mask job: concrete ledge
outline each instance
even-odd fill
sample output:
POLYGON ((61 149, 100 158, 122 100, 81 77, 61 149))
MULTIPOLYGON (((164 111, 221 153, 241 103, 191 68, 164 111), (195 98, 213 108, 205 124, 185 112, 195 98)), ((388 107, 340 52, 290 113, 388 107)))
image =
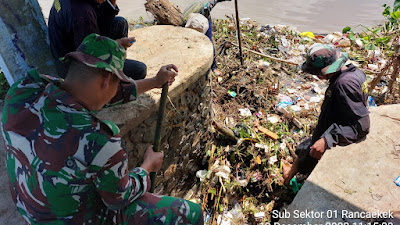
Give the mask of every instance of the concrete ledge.
MULTIPOLYGON (((168 95, 171 99, 175 97, 193 84, 210 69, 213 58, 213 47, 210 41, 205 35, 191 29, 166 25, 158 25, 130 31, 129 36, 136 37, 136 41, 128 50, 128 54, 127 58, 134 59, 143 62, 147 65, 148 71, 147 78, 155 76, 161 66, 168 64, 175 64, 179 70, 179 75, 174 83, 169 89, 168 95)), ((134 127, 138 126, 141 122, 147 118, 153 111, 157 110, 161 93, 161 89, 154 89, 140 96, 136 101, 126 104, 110 108, 104 109, 98 114, 100 118, 111 120, 119 126, 121 131, 121 135, 125 134, 134 127)))
MULTIPOLYGON (((392 220, 365 218, 350 218, 352 212, 400 212, 400 187, 396 186, 394 181, 400 174, 400 105, 388 105, 370 109, 371 127, 370 133, 364 142, 344 147, 337 147, 327 151, 294 200, 287 210, 286 218, 279 220, 280 224, 308 223, 313 224, 324 224, 328 222, 354 222, 361 223, 377 221, 394 221, 392 220), (324 213, 320 216, 315 215, 310 218, 295 218, 296 209, 298 213, 305 212, 324 213)), ((399 220, 392 224, 400 224, 399 220)))

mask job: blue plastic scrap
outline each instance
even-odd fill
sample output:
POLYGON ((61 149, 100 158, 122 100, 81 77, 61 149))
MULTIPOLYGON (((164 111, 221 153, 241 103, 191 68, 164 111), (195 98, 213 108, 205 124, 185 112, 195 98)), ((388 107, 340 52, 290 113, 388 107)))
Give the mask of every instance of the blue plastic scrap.
POLYGON ((400 186, 400 176, 398 176, 394 181, 397 186, 400 186))
POLYGON ((369 107, 377 107, 377 106, 374 99, 370 96, 368 96, 368 103, 369 107))

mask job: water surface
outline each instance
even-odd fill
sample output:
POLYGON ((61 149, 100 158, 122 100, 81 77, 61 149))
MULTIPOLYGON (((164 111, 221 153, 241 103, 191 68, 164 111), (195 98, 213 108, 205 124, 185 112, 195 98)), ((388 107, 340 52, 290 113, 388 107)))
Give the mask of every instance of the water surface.
MULTIPOLYGON (((392 6, 395 0, 238 0, 239 16, 242 18, 250 18, 257 21, 262 24, 283 24, 292 25, 298 28, 302 31, 310 31, 320 33, 325 33, 337 31, 341 31, 343 27, 350 26, 354 27, 360 24, 368 26, 373 26, 383 22, 383 18, 382 14, 383 9, 382 5, 386 3, 392 6)), ((153 17, 145 11, 144 6, 145 0, 117 0, 120 10, 120 15, 136 21, 140 16, 147 20, 151 20, 153 17)), ((213 18, 224 18, 225 15, 234 15, 234 1, 226 1, 218 4, 212 12, 213 18)), ((37 0, 42 8, 44 16, 47 17, 53 0, 37 0)), ((173 0, 173 2, 180 7, 182 11, 196 0, 173 0)))

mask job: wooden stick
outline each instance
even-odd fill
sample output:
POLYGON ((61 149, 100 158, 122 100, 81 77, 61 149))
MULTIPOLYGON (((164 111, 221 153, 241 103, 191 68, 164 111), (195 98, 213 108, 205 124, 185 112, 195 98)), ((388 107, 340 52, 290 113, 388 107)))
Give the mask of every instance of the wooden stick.
POLYGON ((213 121, 212 124, 215 128, 216 130, 220 132, 225 136, 230 139, 237 142, 238 138, 234 135, 233 131, 227 128, 215 121, 213 121))
POLYGON ((149 0, 144 4, 145 6, 146 11, 150 12, 162 25, 168 25, 181 26, 182 24, 182 14, 179 8, 175 7, 175 5, 167 0, 149 0))
MULTIPOLYGON (((299 63, 292 62, 290 61, 277 58, 261 53, 245 48, 242 48, 245 50, 258 55, 271 59, 277 61, 289 64, 295 65, 299 65, 299 63)), ((239 46, 235 43, 231 43, 235 46, 237 47, 239 46)))
POLYGON ((243 60, 242 47, 241 40, 241 36, 240 23, 238 11, 238 6, 237 1, 239 0, 235 0, 235 4, 236 20, 238 36, 239 45, 240 59, 242 67, 244 63, 243 60))

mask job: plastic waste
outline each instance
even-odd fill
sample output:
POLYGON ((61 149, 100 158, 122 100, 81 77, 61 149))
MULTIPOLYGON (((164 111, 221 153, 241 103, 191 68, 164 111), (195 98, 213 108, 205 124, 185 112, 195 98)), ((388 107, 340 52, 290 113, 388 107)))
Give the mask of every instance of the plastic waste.
POLYGON ((276 155, 275 155, 271 157, 270 157, 268 161, 269 164, 271 165, 275 164, 278 160, 276 155))
POLYGON ((338 32, 333 32, 335 33, 329 34, 324 38, 326 42, 332 43, 333 44, 337 42, 342 38, 342 34, 338 32))
POLYGON ((290 105, 293 105, 293 101, 289 96, 280 94, 278 95, 278 99, 280 99, 280 101, 278 105, 276 106, 278 107, 282 107, 284 108, 290 105))
POLYGON ((300 33, 300 36, 303 37, 307 37, 311 39, 314 39, 315 37, 314 33, 310 32, 304 32, 300 33))
POLYGON ((360 38, 357 38, 355 41, 358 46, 358 47, 362 49, 364 46, 364 45, 360 38))
POLYGON ((267 121, 268 121, 273 124, 275 124, 279 122, 280 122, 281 119, 280 118, 278 115, 271 115, 273 116, 268 116, 267 121))
POLYGON ((243 221, 242 221, 245 216, 243 213, 243 211, 239 203, 234 204, 236 205, 227 213, 231 214, 231 218, 230 216, 227 217, 230 217, 231 221, 232 222, 228 224, 243 224, 243 221))
POLYGON ((321 98, 317 96, 313 96, 315 97, 311 97, 309 101, 312 102, 318 103, 321 102, 321 98))
POLYGON ((251 116, 252 116, 252 114, 250 110, 251 109, 245 108, 243 109, 239 109, 240 115, 244 117, 251 116))
POLYGON ((207 213, 204 217, 205 219, 204 220, 204 224, 208 224, 206 223, 210 220, 211 216, 211 213, 207 213))
POLYGON ((302 185, 301 183, 298 183, 296 177, 293 177, 290 182, 289 184, 291 187, 294 194, 295 194, 301 189, 302 185))
POLYGON ((296 105, 293 105, 289 107, 291 111, 296 112, 300 112, 302 110, 300 106, 296 105))
POLYGON ((196 177, 198 177, 202 183, 206 177, 208 171, 206 170, 200 170, 196 172, 196 177))
POLYGON ((368 96, 368 103, 369 107, 377 107, 377 103, 376 105, 375 101, 372 96, 368 96))
POLYGON ((251 179, 252 182, 254 183, 258 181, 263 179, 262 173, 261 173, 258 171, 257 171, 253 173, 251 179))
POLYGON ((228 89, 228 94, 233 97, 236 97, 237 95, 237 93, 233 91, 229 90, 228 89))
POLYGON ((264 149, 264 153, 265 151, 266 155, 269 151, 269 146, 265 144, 256 143, 255 146, 257 148, 264 149))
POLYGON ((367 68, 368 66, 368 69, 374 70, 378 70, 379 68, 379 66, 374 64, 368 64, 367 68))
POLYGON ((397 186, 400 186, 400 176, 398 176, 395 181, 394 181, 397 186))
POLYGON ((278 112, 282 113, 286 118, 291 119, 294 124, 299 128, 302 128, 303 126, 301 122, 296 118, 287 110, 283 107, 279 107, 277 108, 278 112))
POLYGON ((337 47, 345 47, 343 48, 347 47, 350 47, 351 45, 351 41, 348 39, 343 39, 339 41, 337 47))
POLYGON ((254 214, 254 217, 257 219, 261 219, 265 217, 265 212, 258 212, 254 214))

